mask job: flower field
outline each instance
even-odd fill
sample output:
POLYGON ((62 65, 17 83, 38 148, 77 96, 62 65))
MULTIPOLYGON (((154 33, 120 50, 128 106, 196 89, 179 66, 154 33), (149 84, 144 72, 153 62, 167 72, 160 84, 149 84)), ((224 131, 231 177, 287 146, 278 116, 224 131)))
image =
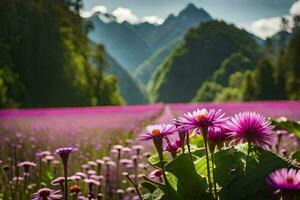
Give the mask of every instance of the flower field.
POLYGON ((297 121, 300 117, 300 102, 251 102, 247 103, 199 104, 162 104, 116 107, 40 109, 0 110, 0 199, 24 200, 31 199, 39 200, 82 199, 129 200, 133 199, 158 200, 187 200, 210 199, 216 200, 239 199, 299 199, 300 181, 300 126, 297 121))

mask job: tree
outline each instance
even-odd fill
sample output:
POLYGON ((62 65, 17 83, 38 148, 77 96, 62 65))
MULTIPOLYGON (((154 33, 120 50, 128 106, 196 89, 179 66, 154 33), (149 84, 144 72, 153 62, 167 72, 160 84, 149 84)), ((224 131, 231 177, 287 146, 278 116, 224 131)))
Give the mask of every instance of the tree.
POLYGON ((274 98, 274 86, 275 86, 273 78, 273 67, 270 63, 266 58, 262 57, 258 62, 258 63, 255 70, 256 93, 256 95, 257 99, 264 100, 270 100, 274 98))
POLYGON ((246 71, 245 74, 245 79, 242 84, 242 96, 244 101, 252 101, 256 99, 256 84, 255 80, 254 73, 253 71, 246 71))
MULTIPOLYGON (((0 69, 2 69, 1 93, 0 99, 10 99, 15 102, 14 106, 33 107, 81 106, 117 104, 115 99, 118 94, 118 89, 116 86, 116 80, 103 74, 104 54, 104 49, 100 47, 95 49, 91 48, 84 26, 83 20, 78 14, 80 1, 45 0, 41 1, 29 0, 25 1, 7 0, 1 0, 0 5, 0 69), (22 87, 23 94, 26 94, 26 98, 19 98, 19 93, 11 92, 16 90, 11 82, 19 82, 22 87), (71 11, 69 5, 75 1, 77 12, 71 11), (94 53, 98 60, 97 64, 91 62, 94 53), (10 81, 2 77, 11 77, 10 81), (113 100, 109 96, 114 96, 113 100), (108 97, 104 99, 103 95, 108 97)), ((8 106, 13 105, 4 100, 3 102, 8 106)))
POLYGON ((287 71, 285 79, 286 77, 286 90, 288 98, 294 100, 299 100, 300 98, 300 78, 299 80, 300 74, 300 46, 300 33, 296 33, 291 40, 287 51, 286 57, 287 71))
POLYGON ((285 90, 285 83, 287 66, 286 61, 286 56, 284 51, 280 51, 277 56, 276 61, 274 65, 273 73, 274 85, 275 83, 274 91, 275 91, 273 95, 274 95, 274 99, 285 99, 287 98, 285 90))
POLYGON ((214 82, 210 82, 206 81, 206 83, 205 81, 197 92, 196 96, 191 100, 194 102, 210 102, 214 100, 217 94, 221 92, 223 88, 222 86, 214 82))

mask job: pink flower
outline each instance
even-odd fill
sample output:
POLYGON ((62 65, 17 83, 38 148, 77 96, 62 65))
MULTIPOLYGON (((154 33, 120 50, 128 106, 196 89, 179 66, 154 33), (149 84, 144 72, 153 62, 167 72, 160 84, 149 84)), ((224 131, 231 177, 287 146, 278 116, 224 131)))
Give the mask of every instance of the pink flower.
POLYGON ((276 190, 274 193, 275 194, 282 192, 284 196, 284 194, 289 193, 295 191, 300 191, 300 171, 295 169, 290 169, 282 168, 284 169, 280 169, 270 174, 267 179, 267 183, 276 190))
POLYGON ((151 125, 146 127, 146 133, 142 133, 144 134, 140 135, 139 140, 148 140, 156 138, 161 138, 171 134, 175 133, 176 129, 173 125, 169 124, 158 124, 154 125, 151 125))
POLYGON ((31 198, 31 200, 62 200, 62 195, 61 195, 59 190, 52 190, 48 188, 43 188, 39 190, 37 191, 39 192, 34 193, 31 198))
POLYGON ((224 118, 225 113, 223 113, 220 109, 216 111, 217 110, 211 109, 210 110, 204 109, 197 109, 191 113, 189 112, 185 114, 184 113, 184 117, 180 117, 174 120, 174 122, 178 130, 182 131, 197 130, 195 131, 199 133, 203 130, 200 129, 209 129, 223 126, 228 118, 224 118))
POLYGON ((270 121, 268 120, 263 116, 257 113, 253 112, 243 112, 237 114, 233 117, 230 119, 232 120, 227 122, 227 128, 231 131, 232 136, 231 137, 237 141, 247 142, 252 143, 258 146, 265 147, 271 145, 273 140, 272 130, 273 128, 270 121))
POLYGON ((165 148, 164 150, 170 152, 177 152, 180 147, 181 149, 182 144, 180 140, 177 140, 173 142, 168 142, 168 144, 165 148))
POLYGON ((29 176, 29 171, 30 167, 36 167, 36 164, 32 162, 28 161, 24 161, 26 162, 22 162, 18 164, 18 167, 23 167, 24 169, 24 176, 29 176))

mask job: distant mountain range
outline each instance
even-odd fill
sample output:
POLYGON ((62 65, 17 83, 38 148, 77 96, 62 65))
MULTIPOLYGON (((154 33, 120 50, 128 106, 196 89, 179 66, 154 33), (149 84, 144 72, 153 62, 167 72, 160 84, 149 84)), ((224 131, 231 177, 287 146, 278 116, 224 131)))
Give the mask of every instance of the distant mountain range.
POLYGON ((196 8, 193 4, 189 4, 186 8, 179 13, 178 16, 170 15, 164 22, 164 23, 158 26, 146 22, 138 24, 131 24, 127 22, 119 23, 112 18, 102 14, 96 13, 88 19, 93 23, 94 29, 88 35, 91 41, 103 44, 110 55, 116 59, 125 69, 132 72, 158 49, 179 38, 183 38, 186 33, 191 27, 195 27, 201 23, 212 19, 208 13, 203 9, 196 8))
MULTIPOLYGON (((244 70, 251 69, 255 66, 256 60, 261 49, 266 45, 267 42, 244 30, 236 27, 223 21, 215 21, 203 8, 197 8, 194 4, 190 4, 176 16, 171 15, 160 25, 156 25, 145 22, 138 24, 131 24, 127 22, 120 23, 116 22, 115 18, 108 14, 96 13, 88 19, 93 23, 93 30, 88 34, 89 38, 92 42, 104 45, 108 55, 108 60, 111 67, 107 69, 108 73, 116 75, 119 81, 119 86, 122 94, 128 104, 136 104, 149 102, 148 96, 150 96, 152 102, 187 102, 192 100, 203 83, 212 78, 213 74, 219 73, 225 71, 222 78, 226 81, 231 73, 236 71, 239 67, 235 69, 220 68, 224 60, 233 55, 242 55, 249 59, 249 63, 244 70)), ((271 40, 275 49, 280 41, 275 34, 271 40)), ((286 38, 290 38, 287 34, 286 38)))
POLYGON ((128 104, 147 103, 147 98, 146 91, 143 87, 147 84, 155 70, 164 60, 180 43, 190 28, 196 27, 200 24, 212 20, 211 16, 203 9, 195 7, 193 4, 189 4, 186 8, 181 11, 177 16, 171 15, 160 25, 156 25, 145 22, 138 24, 131 24, 127 22, 120 23, 116 22, 115 18, 108 14, 96 13, 87 19, 93 24, 93 30, 88 35, 89 39, 96 44, 104 44, 111 67, 107 68, 108 73, 116 75, 118 79, 121 93, 128 104))

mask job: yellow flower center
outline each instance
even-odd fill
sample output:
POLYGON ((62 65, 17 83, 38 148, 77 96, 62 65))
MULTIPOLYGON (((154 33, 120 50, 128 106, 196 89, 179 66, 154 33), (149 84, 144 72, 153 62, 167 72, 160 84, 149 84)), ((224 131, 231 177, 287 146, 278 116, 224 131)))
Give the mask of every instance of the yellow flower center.
POLYGON ((151 133, 153 134, 151 135, 159 135, 161 133, 159 129, 153 129, 151 133))
POLYGON ((293 177, 287 177, 286 181, 289 183, 293 183, 294 179, 293 181, 293 177))
POLYGON ((207 115, 205 114, 199 114, 201 115, 197 115, 195 118, 199 121, 202 121, 206 119, 207 117, 207 115))

